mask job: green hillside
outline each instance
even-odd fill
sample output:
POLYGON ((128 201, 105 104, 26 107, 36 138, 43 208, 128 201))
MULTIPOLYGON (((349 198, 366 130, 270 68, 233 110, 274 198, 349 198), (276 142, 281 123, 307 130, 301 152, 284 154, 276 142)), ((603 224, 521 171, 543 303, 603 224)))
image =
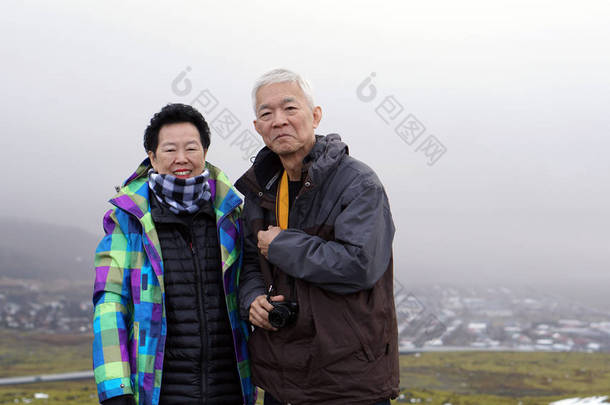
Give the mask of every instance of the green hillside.
MULTIPOLYGON (((401 390, 405 403, 468 405, 472 404, 491 405, 546 405, 555 400, 572 397, 585 397, 610 394, 610 354, 590 353, 523 353, 501 352, 451 352, 447 353, 427 353, 401 356, 401 390)), ((88 370, 90 366, 90 337, 79 335, 23 335, 0 330, 0 378, 13 376, 88 370)), ((76 381, 0 387, 0 404, 14 404, 16 399, 32 399, 37 391, 49 394, 49 399, 34 400, 32 404, 59 405, 80 405, 97 404, 95 387, 93 381, 76 381)))

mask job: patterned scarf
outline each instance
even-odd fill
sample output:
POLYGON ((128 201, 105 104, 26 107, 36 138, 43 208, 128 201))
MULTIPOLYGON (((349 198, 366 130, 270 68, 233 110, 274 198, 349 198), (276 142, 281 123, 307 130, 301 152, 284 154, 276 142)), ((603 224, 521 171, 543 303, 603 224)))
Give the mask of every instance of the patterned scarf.
POLYGON ((149 187, 159 202, 165 205, 175 214, 192 214, 198 211, 205 201, 211 200, 211 190, 208 181, 210 174, 207 169, 200 175, 184 179, 178 178, 169 174, 158 174, 152 169, 148 172, 149 176, 149 187))

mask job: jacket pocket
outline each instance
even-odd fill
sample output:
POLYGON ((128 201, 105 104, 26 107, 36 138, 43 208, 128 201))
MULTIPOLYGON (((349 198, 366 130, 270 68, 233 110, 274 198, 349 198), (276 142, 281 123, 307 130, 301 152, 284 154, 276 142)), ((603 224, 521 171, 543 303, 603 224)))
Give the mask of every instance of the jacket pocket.
POLYGON ((375 360, 376 357, 371 347, 365 338, 363 333, 360 327, 351 314, 346 310, 342 313, 344 317, 351 329, 351 330, 357 338, 360 343, 362 351, 367 361, 371 362, 375 360))

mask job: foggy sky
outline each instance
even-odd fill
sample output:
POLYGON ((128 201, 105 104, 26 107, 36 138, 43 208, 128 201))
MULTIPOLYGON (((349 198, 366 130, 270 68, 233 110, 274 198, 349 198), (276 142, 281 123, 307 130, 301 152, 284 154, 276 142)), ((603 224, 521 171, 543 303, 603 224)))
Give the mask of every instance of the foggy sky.
POLYGON ((3 189, 0 201, 2 215, 72 225, 102 236, 101 219, 116 186, 129 176, 145 156, 141 137, 150 117, 168 102, 190 103, 205 89, 219 104, 206 117, 209 123, 225 108, 241 121, 237 131, 225 139, 213 131, 208 159, 235 180, 250 164, 234 140, 245 129, 254 134, 250 94, 254 79, 271 68, 285 67, 299 72, 312 83, 316 103, 322 107, 323 117, 317 133, 340 133, 353 155, 373 167, 387 188, 397 230, 394 246, 396 274, 403 280, 450 281, 454 280, 525 281, 610 282, 610 134, 610 7, 607 2, 530 1, 396 2, 237 2, 173 2, 162 5, 141 2, 3 1, 0 12, 0 35, 2 91, 1 130, 3 189), (411 146, 393 131, 399 121, 412 113, 427 129, 411 146), (433 166, 417 145, 432 134, 447 150, 433 166), (378 115, 380 103, 391 95, 403 110, 389 125, 378 115), (363 101, 357 90, 366 78, 373 78, 364 89, 375 94, 372 101, 363 101), (191 87, 172 88, 172 83, 183 70, 191 87))

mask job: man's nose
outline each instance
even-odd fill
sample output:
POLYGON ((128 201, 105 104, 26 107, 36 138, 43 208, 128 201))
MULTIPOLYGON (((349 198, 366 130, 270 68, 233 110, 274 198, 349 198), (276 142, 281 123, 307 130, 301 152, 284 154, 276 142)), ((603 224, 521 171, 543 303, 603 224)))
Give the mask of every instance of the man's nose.
POLYGON ((279 111, 273 115, 273 119, 272 124, 273 127, 280 127, 288 123, 286 118, 287 118, 286 114, 282 111, 279 111))

